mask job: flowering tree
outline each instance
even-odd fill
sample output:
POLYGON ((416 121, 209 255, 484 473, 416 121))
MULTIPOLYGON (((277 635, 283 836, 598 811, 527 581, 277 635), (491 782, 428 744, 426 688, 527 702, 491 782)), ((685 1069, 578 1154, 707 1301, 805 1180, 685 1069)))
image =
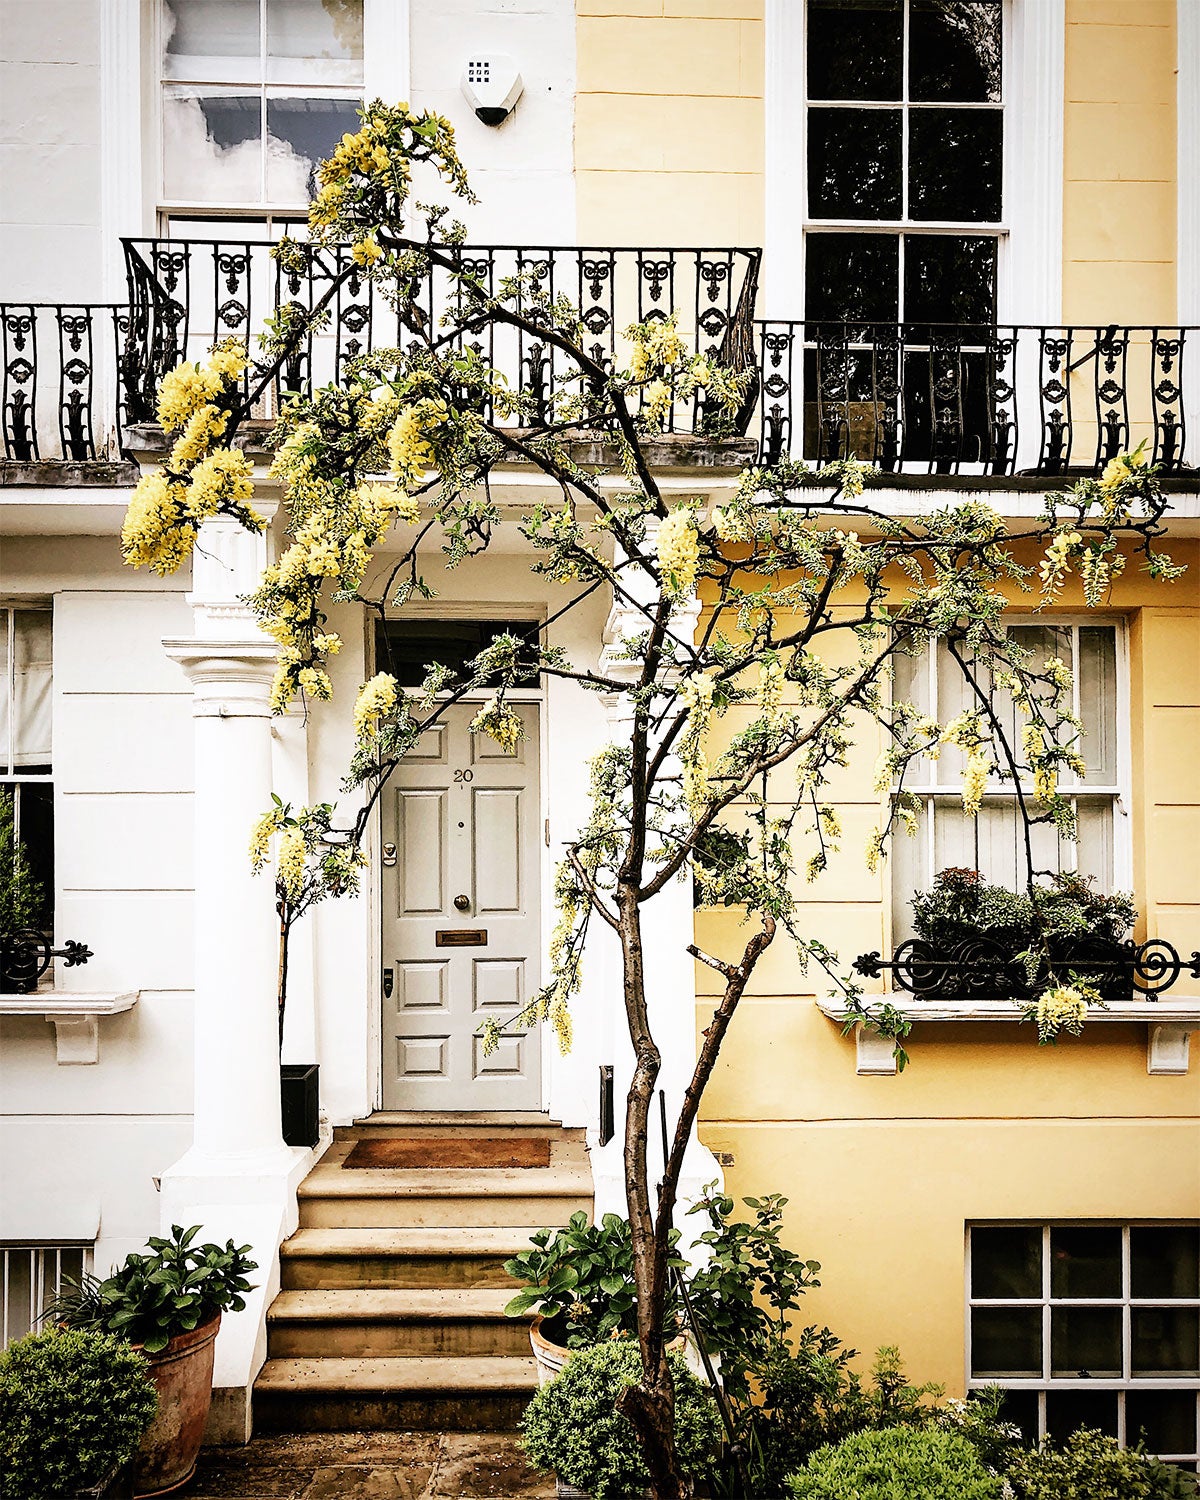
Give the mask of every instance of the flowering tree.
MULTIPOLYGON (((287 543, 251 600, 280 649, 273 707, 330 698, 327 662, 341 644, 328 627, 327 600, 355 600, 381 615, 433 592, 418 563, 440 546, 446 568, 469 567, 503 525, 516 528, 532 550, 534 570, 571 588, 571 609, 600 590, 626 623, 624 638, 598 667, 549 646, 545 626, 499 635, 458 674, 436 666, 415 691, 384 670, 363 685, 353 712, 357 746, 346 780, 363 802, 338 870, 352 875, 375 803, 402 757, 453 702, 488 694, 471 727, 511 748, 523 731, 510 694, 542 673, 624 701, 631 732, 592 761, 590 815, 559 866, 549 979, 517 1024, 548 1018, 566 1049, 591 924, 611 928, 623 953, 622 1005, 635 1062, 625 1113, 624 1173, 635 1266, 643 1381, 624 1398, 661 1497, 685 1493, 671 1438, 673 1399, 662 1334, 670 1226, 684 1154, 726 1033, 758 962, 783 930, 801 963, 817 962, 842 989, 849 1015, 901 1041, 906 1023, 884 1004, 873 1011, 806 923, 796 880, 818 881, 841 836, 829 784, 866 726, 885 737, 874 784, 884 810, 864 856, 873 869, 897 830, 915 826, 916 801, 903 787, 912 765, 951 746, 965 756, 964 806, 972 812, 995 780, 1013 783, 1034 891, 1031 827, 1042 820, 1073 832, 1072 804, 1057 792, 1060 772, 1082 770, 1067 666, 1024 651, 1003 625, 1010 596, 1026 592, 1052 604, 1075 573, 1093 605, 1131 562, 1164 579, 1176 572, 1154 545, 1165 503, 1141 450, 1048 500, 1044 515, 1011 531, 985 503, 950 504, 914 521, 869 504, 863 466, 846 460, 813 473, 793 460, 746 470, 727 505, 667 504, 647 452, 673 400, 697 395, 709 436, 718 441, 748 398, 748 377, 690 352, 673 317, 630 326, 618 368, 589 353, 577 307, 520 275, 491 290, 473 274, 461 227, 413 198, 413 179, 433 174, 457 197, 471 197, 446 120, 374 103, 321 169, 308 246, 284 240, 275 252, 286 271, 322 245, 350 242, 354 267, 397 312, 409 342, 346 361, 336 383, 287 400, 275 431, 273 473, 285 488, 287 543), (746 936, 733 954, 688 949, 723 981, 675 1120, 657 1203, 648 1177, 647 1137, 660 1060, 645 983, 645 909, 672 881, 692 878, 702 901, 743 911, 746 936), (970 707, 946 723, 891 691, 892 663, 945 637, 971 689, 970 707), (554 354, 554 387, 540 403, 509 387, 472 344, 489 327, 535 337, 554 354), (557 496, 507 521, 488 489, 494 467, 514 459, 534 466, 557 496), (620 480, 579 461, 572 439, 601 431, 613 447, 620 480), (450 286, 447 318, 434 325, 420 293, 434 272, 450 286), (1014 737, 995 705, 998 691, 1015 703, 1021 731, 1014 737), (364 591, 369 566, 387 543, 384 586, 364 591)), ((247 380, 244 349, 219 346, 206 364, 183 364, 162 382, 160 420, 177 437, 165 465, 138 484, 123 534, 128 561, 170 573, 187 559, 200 524, 219 513, 257 530, 250 463, 233 443, 240 422, 325 316, 336 282, 314 310, 284 309, 268 328, 247 380)), ((322 844, 303 835, 309 810, 284 827, 277 808, 256 831, 255 859, 266 862, 268 837, 282 827, 279 880, 297 892, 322 844)))

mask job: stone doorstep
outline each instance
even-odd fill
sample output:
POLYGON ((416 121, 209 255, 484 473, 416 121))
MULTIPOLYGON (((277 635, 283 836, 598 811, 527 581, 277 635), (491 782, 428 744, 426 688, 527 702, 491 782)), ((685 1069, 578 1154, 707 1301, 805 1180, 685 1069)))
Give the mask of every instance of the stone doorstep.
POLYGON ((269 1350, 275 1356, 327 1356, 346 1355, 422 1357, 432 1355, 477 1356, 528 1356, 528 1320, 508 1319, 503 1311, 511 1295, 510 1288, 326 1289, 281 1291, 268 1312, 269 1350))
POLYGON ((283 1290, 352 1289, 432 1289, 442 1287, 501 1287, 510 1290, 514 1284, 503 1268, 507 1260, 529 1248, 528 1230, 491 1227, 473 1228, 434 1227, 385 1229, 358 1228, 300 1229, 281 1248, 281 1277, 283 1290))

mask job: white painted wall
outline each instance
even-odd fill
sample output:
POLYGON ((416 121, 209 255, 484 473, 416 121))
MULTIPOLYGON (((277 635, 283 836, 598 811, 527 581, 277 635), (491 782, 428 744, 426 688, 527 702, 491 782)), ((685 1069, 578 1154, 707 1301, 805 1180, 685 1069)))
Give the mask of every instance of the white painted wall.
POLYGON ((93 301, 103 298, 100 227, 101 160, 99 34, 100 0, 0 0, 0 300, 93 301))

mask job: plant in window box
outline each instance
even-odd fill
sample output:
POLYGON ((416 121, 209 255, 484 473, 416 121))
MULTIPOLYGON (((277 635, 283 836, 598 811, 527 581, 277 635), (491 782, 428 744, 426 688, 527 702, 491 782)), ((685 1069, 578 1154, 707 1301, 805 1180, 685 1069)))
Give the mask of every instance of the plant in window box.
MULTIPOLYGON (((987 882, 976 869, 951 868, 940 871, 930 889, 911 898, 916 938, 898 950, 909 986, 920 996, 946 998, 1012 998, 1037 1008, 1038 998, 1054 987, 1074 987, 1086 1004, 1128 998, 1131 992, 1133 947, 1125 938, 1137 914, 1132 895, 1096 893, 1089 878, 1067 873, 1056 875, 1048 884, 1034 883, 1020 893, 987 882)), ((1063 1025, 1078 1008, 1074 999, 1069 1007, 1062 1007, 1063 1025)))
POLYGON ((136 1497, 161 1495, 185 1483, 193 1471, 206 1424, 211 1397, 215 1341, 223 1312, 242 1310, 252 1285, 245 1277, 258 1266, 248 1258, 249 1246, 194 1244, 198 1229, 173 1226, 169 1237, 150 1237, 149 1254, 133 1253, 105 1280, 89 1275, 71 1283, 49 1308, 46 1316, 69 1329, 88 1329, 120 1337, 141 1351, 149 1362, 149 1375, 159 1394, 159 1413, 143 1435, 132 1467, 136 1497))

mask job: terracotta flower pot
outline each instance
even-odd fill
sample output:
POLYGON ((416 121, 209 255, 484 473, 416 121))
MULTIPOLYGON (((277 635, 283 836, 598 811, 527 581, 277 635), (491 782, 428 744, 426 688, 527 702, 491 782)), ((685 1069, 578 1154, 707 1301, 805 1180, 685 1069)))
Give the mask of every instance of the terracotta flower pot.
POLYGON ((133 1492, 137 1500, 169 1493, 186 1483, 194 1473, 211 1403, 216 1334, 221 1322, 220 1314, 192 1331, 173 1337, 162 1352, 145 1356, 149 1365, 149 1375, 159 1394, 159 1407, 155 1418, 143 1436, 132 1464, 133 1492))
POLYGON ((547 1338, 542 1331, 546 1319, 539 1315, 533 1319, 530 1328, 530 1342, 536 1363, 539 1387, 546 1386, 558 1375, 573 1352, 564 1346, 560 1346, 547 1338))

